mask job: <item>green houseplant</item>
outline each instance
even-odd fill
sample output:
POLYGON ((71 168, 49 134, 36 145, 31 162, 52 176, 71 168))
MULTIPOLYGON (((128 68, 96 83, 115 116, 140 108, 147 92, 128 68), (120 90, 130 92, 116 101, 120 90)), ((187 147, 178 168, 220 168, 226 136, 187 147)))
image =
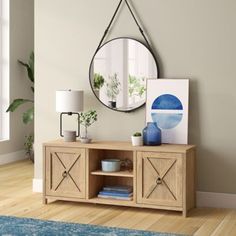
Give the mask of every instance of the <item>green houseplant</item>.
MULTIPOLYGON (((22 118, 24 124, 27 124, 33 121, 34 119, 34 101, 29 99, 17 98, 18 99, 14 99, 7 109, 7 112, 13 112, 20 106, 26 103, 31 103, 32 105, 32 107, 27 110, 23 113, 22 118)), ((18 61, 21 65, 25 67, 27 71, 28 77, 32 84, 30 88, 33 93, 34 93, 34 52, 31 52, 28 62, 28 63, 23 62, 19 60, 18 61)))
MULTIPOLYGON (((9 106, 6 112, 13 112, 19 107, 24 104, 29 103, 33 104, 32 105, 31 107, 24 112, 22 116, 22 120, 24 124, 28 124, 32 122, 34 119, 34 100, 19 98, 15 99, 14 99, 9 106)), ((31 88, 32 93, 34 93, 34 52, 31 52, 28 62, 26 63, 20 60, 18 60, 19 64, 26 68, 28 77, 31 83, 30 90, 31 88)), ((34 141, 33 135, 30 134, 30 135, 25 136, 25 141, 24 146, 26 151, 26 155, 30 157, 28 158, 33 161, 34 161, 33 143, 34 141)))
POLYGON ((106 81, 106 94, 109 99, 110 99, 108 105, 108 106, 112 108, 116 108, 116 100, 118 93, 119 95, 120 89, 120 85, 121 85, 118 78, 118 77, 116 73, 113 75, 108 77, 108 81, 106 81))
POLYGON ((80 115, 80 124, 85 127, 85 132, 84 136, 80 138, 81 142, 86 143, 92 142, 91 141, 91 140, 88 136, 88 127, 90 127, 93 123, 97 121, 97 112, 94 110, 90 110, 86 112, 81 112, 80 115))
POLYGON ((139 132, 137 132, 132 135, 135 137, 139 137, 143 135, 139 132))
POLYGON ((140 78, 135 76, 129 75, 128 82, 128 90, 129 96, 130 98, 134 98, 134 96, 138 96, 138 97, 142 98, 146 89, 145 90, 144 82, 145 84, 145 80, 144 78, 140 78))
POLYGON ((142 146, 143 144, 142 134, 139 132, 134 133, 131 137, 132 145, 135 146, 142 146))
POLYGON ((100 74, 99 73, 95 73, 93 79, 93 90, 95 94, 97 97, 98 99, 100 94, 100 90, 104 85, 105 81, 104 77, 100 74))
POLYGON ((25 139, 24 148, 26 152, 26 154, 33 163, 34 161, 34 154, 33 150, 34 140, 34 136, 30 134, 30 135, 25 136, 25 139))
POLYGON ((105 82, 105 81, 104 77, 100 74, 99 73, 95 73, 94 76, 93 86, 95 90, 100 90, 103 86, 105 82))

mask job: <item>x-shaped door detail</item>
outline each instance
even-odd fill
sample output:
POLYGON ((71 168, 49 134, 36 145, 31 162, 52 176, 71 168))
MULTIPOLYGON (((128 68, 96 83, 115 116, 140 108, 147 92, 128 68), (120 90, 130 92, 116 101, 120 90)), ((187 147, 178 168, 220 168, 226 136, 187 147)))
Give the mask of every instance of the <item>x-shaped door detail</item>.
POLYGON ((79 187, 72 176, 71 173, 70 173, 75 164, 77 163, 81 156, 79 153, 79 155, 76 159, 67 170, 67 168, 64 164, 61 159, 55 151, 54 153, 56 157, 59 161, 61 165, 64 169, 64 171, 62 173, 61 179, 57 186, 55 187, 54 191, 56 191, 65 179, 65 178, 69 177, 72 181, 76 187, 79 191, 80 193, 81 191, 79 187))
POLYGON ((150 172, 156 180, 150 187, 145 197, 146 198, 148 199, 151 195, 158 187, 158 186, 163 185, 165 186, 175 200, 176 200, 176 197, 172 190, 170 188, 165 180, 165 178, 168 172, 169 172, 176 162, 176 159, 173 159, 173 162, 163 171, 165 172, 160 173, 154 165, 150 159, 151 158, 146 158, 146 164, 148 165, 150 172))

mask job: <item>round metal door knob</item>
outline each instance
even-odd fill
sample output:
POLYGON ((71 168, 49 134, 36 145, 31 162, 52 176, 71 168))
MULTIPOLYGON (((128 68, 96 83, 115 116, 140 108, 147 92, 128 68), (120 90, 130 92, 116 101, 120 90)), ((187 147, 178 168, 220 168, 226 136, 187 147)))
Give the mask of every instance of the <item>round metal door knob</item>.
POLYGON ((157 184, 162 184, 162 180, 159 176, 156 181, 157 184))
POLYGON ((67 177, 67 172, 65 170, 62 174, 63 177, 67 177))

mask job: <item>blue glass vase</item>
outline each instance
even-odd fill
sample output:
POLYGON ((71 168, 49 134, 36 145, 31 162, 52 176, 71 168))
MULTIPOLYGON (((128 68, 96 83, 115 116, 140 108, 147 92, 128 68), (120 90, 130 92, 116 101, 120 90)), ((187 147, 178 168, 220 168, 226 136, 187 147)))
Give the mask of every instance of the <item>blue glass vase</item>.
POLYGON ((151 146, 156 146, 161 145, 161 132, 160 128, 158 128, 155 122, 148 122, 146 127, 143 130, 143 139, 144 145, 151 146))

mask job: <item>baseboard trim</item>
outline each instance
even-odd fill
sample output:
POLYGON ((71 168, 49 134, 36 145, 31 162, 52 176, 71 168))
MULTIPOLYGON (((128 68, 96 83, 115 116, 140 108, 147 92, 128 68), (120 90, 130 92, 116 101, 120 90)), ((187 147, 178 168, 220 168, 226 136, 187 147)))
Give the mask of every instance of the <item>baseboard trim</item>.
POLYGON ((42 193, 43 191, 43 183, 42 179, 38 179, 34 178, 33 181, 33 192, 35 192, 42 193))
MULTIPOLYGON (((197 207, 203 207, 222 208, 231 208, 236 209, 236 194, 218 193, 209 192, 205 192, 197 191, 196 195, 197 201, 197 207)), ((41 193, 43 189, 43 184, 42 179, 33 179, 33 192, 37 192, 41 193)))
POLYGON ((236 209, 236 194, 219 193, 209 192, 202 192, 198 191, 197 194, 197 207, 204 207, 223 208, 227 208, 236 209))
POLYGON ((25 150, 20 150, 20 151, 4 154, 0 154, 0 165, 8 164, 14 162, 26 159, 27 158, 25 154, 25 150))

